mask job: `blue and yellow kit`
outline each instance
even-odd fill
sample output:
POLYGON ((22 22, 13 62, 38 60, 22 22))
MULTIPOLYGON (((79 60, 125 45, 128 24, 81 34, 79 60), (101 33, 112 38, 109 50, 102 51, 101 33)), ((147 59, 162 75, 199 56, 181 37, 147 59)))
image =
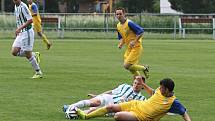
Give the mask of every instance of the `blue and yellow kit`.
POLYGON ((132 48, 129 46, 130 42, 135 40, 137 35, 139 35, 143 33, 144 31, 144 29, 132 21, 128 19, 124 22, 126 23, 121 24, 120 21, 117 25, 118 39, 122 41, 123 43, 127 45, 127 50, 125 51, 124 58, 124 63, 135 64, 137 64, 140 58, 141 54, 143 50, 142 43, 142 36, 138 41, 138 43, 134 46, 136 47, 132 48))
POLYGON ((36 32, 41 32, 42 31, 41 20, 37 5, 33 2, 32 4, 29 4, 29 9, 31 13, 33 20, 34 30, 35 28, 36 32))
POLYGON ((182 115, 186 112, 186 110, 182 104, 177 100, 175 96, 167 97, 163 96, 161 93, 159 88, 155 91, 154 95, 147 100, 143 101, 139 101, 135 100, 129 102, 123 103, 120 104, 121 110, 124 111, 128 111, 132 113, 137 117, 139 121, 157 121, 167 113, 169 112, 182 115))

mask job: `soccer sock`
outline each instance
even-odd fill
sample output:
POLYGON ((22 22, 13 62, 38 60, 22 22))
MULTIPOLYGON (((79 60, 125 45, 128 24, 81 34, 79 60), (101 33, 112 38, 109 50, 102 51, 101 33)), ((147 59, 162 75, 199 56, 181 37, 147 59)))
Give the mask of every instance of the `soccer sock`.
POLYGON ((45 34, 42 34, 42 39, 44 43, 49 44, 50 43, 47 38, 45 34))
POLYGON ((78 108, 89 107, 90 105, 90 101, 88 100, 84 100, 80 101, 76 103, 72 104, 74 106, 78 108))
POLYGON ((143 65, 131 65, 129 68, 129 70, 142 71, 146 69, 143 65))
POLYGON ((26 57, 26 55, 25 51, 21 50, 17 53, 17 56, 22 57, 26 57))
POLYGON ((34 55, 32 55, 30 59, 29 60, 29 61, 31 64, 33 68, 36 72, 41 72, 40 69, 39 65, 36 61, 36 59, 34 55))
POLYGON ((106 106, 104 107, 98 108, 98 109, 86 115, 86 117, 87 119, 96 117, 103 116, 108 112, 106 108, 106 106))
POLYGON ((128 70, 135 76, 139 76, 140 74, 140 72, 138 71, 132 70, 128 70))

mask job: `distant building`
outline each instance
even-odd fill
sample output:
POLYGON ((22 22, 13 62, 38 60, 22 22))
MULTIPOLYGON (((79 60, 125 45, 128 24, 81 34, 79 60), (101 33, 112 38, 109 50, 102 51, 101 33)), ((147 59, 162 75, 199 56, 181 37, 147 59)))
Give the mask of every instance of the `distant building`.
MULTIPOLYGON (((76 9, 76 12, 81 13, 92 13, 94 12, 99 13, 103 13, 108 12, 108 13, 112 11, 112 5, 114 0, 77 0, 77 5, 76 5, 72 7, 76 7, 71 9, 76 9)), ((68 9, 68 3, 64 2, 66 3, 63 3, 59 2, 59 11, 63 13, 64 12, 69 12, 67 11, 68 9)))
POLYGON ((170 2, 167 0, 160 0, 160 13, 182 13, 172 9, 171 6, 170 2))

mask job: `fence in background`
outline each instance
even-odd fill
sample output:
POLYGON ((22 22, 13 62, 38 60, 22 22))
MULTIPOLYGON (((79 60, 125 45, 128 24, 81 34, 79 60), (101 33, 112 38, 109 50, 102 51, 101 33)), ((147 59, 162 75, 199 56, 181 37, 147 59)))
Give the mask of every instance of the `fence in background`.
MULTIPOLYGON (((214 18, 215 14, 163 14, 141 13, 129 13, 128 12, 127 17, 140 25, 144 27, 146 33, 150 33, 149 34, 153 33, 164 34, 162 33, 168 34, 174 39, 182 37, 179 34, 181 31, 186 29, 187 34, 200 34, 198 33, 206 34, 210 34, 211 38, 215 38, 215 24, 213 19, 213 22, 187 22, 189 23, 184 22, 183 24, 183 28, 182 30, 182 25, 180 22, 180 18, 185 17, 189 18, 190 17, 197 20, 201 18, 214 18)), ((55 30, 59 32, 59 36, 63 38, 64 36, 64 32, 71 31, 86 31, 107 32, 111 32, 115 31, 115 28, 118 21, 116 19, 114 15, 115 14, 107 14, 87 13, 41 13, 42 18, 57 18, 59 22, 50 22, 46 21, 43 25, 44 30, 46 31, 50 30, 55 31, 55 30)), ((4 14, 0 14, 0 30, 13 30, 16 25, 15 24, 15 18, 12 13, 8 13, 4 14)))

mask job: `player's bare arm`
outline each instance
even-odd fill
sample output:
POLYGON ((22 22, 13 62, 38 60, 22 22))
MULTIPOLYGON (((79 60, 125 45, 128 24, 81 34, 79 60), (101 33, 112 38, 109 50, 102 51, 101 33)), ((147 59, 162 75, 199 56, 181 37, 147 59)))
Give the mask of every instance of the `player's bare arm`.
POLYGON ((18 35, 22 29, 26 27, 32 23, 34 21, 31 19, 29 20, 27 20, 27 22, 18 28, 16 29, 15 34, 18 35))
POLYGON ((151 96, 154 94, 154 89, 148 86, 147 84, 143 83, 143 87, 146 92, 151 96))
POLYGON ((123 39, 121 39, 118 45, 118 48, 121 49, 124 44, 124 43, 123 39))
POLYGON ((139 41, 138 40, 143 36, 143 32, 142 34, 136 36, 136 39, 130 42, 130 46, 131 48, 135 47, 135 46, 139 41))

